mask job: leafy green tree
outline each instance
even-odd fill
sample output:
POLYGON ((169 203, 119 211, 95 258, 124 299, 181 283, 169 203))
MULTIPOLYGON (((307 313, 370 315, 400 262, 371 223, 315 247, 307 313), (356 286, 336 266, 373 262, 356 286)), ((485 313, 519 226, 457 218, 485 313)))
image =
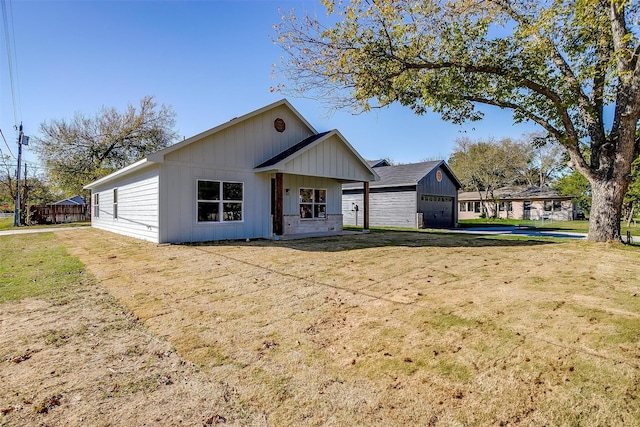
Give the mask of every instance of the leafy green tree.
POLYGON ((494 195, 494 190, 509 185, 517 184, 527 169, 528 157, 525 153, 525 148, 522 143, 513 141, 509 138, 498 141, 491 139, 484 141, 473 141, 468 138, 458 138, 454 151, 448 161, 449 165, 463 185, 465 191, 478 191, 485 210, 490 217, 496 217, 498 200, 494 195))
POLYGON ((398 102, 419 114, 432 110, 453 123, 482 119, 478 105, 487 105, 512 110, 515 122, 531 121, 536 123, 567 151, 575 169, 589 181, 592 191, 589 239, 595 241, 620 240, 621 206, 631 178, 631 164, 639 156, 639 144, 635 136, 640 116, 640 48, 639 33, 640 5, 630 0, 559 0, 552 2, 533 0, 424 0, 354 0, 347 2, 322 0, 327 9, 329 26, 324 26, 313 16, 295 17, 293 12, 276 26, 277 41, 285 51, 280 69, 293 87, 279 86, 280 90, 328 99, 333 106, 351 108, 358 113, 398 102), (605 124, 605 110, 612 112, 611 124, 605 124), (591 150, 588 162, 582 151, 584 144, 591 150))
POLYGON ((158 105, 150 95, 141 100, 138 109, 130 104, 124 112, 120 112, 113 108, 103 108, 95 117, 86 117, 78 112, 71 120, 60 119, 42 123, 39 130, 43 137, 38 138, 34 146, 36 153, 47 168, 50 182, 66 196, 84 194, 83 186, 115 171, 169 145, 175 140, 177 135, 173 130, 175 123, 175 114, 171 108, 164 105, 158 105))
POLYGON ((632 181, 626 193, 624 201, 626 222, 629 223, 634 219, 632 218, 640 212, 640 157, 632 163, 632 181))
POLYGON ((565 175, 558 179, 553 188, 561 195, 571 197, 574 202, 577 202, 579 211, 583 213, 586 213, 590 211, 591 203, 591 188, 587 179, 581 174, 574 170, 570 173, 565 175))

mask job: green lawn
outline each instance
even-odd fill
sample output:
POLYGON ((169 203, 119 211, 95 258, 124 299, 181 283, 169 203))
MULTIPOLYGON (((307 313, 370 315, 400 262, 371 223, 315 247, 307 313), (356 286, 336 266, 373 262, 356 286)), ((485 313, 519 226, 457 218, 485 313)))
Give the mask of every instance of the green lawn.
POLYGON ((54 296, 61 290, 78 283, 85 273, 83 265, 77 258, 69 256, 65 248, 55 237, 53 233, 37 233, 25 235, 0 237, 0 244, 2 248, 0 255, 0 303, 35 296, 54 296))
POLYGON ((13 227, 14 218, 12 217, 8 217, 4 218, 0 218, 0 230, 4 230, 9 229, 13 227))

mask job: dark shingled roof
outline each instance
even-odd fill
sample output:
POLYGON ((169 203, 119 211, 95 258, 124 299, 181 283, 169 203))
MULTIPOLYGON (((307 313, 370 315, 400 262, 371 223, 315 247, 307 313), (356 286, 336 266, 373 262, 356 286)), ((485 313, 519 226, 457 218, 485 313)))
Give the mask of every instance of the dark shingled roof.
MULTIPOLYGON (((443 161, 430 161, 418 163, 405 164, 390 166, 380 166, 374 168, 375 172, 380 176, 380 180, 374 181, 370 183, 370 188, 391 187, 397 187, 410 185, 414 185, 433 170, 443 164, 443 161)), ((343 184, 343 189, 362 188, 360 183, 343 184)), ((374 165, 380 163, 380 160, 369 162, 374 165)))
POLYGON ((275 165, 276 164, 309 145, 321 138, 331 131, 326 131, 309 137, 300 142, 266 161, 257 166, 256 169, 275 165))
MULTIPOLYGON (((532 186, 530 187, 504 187, 494 190, 493 194, 497 199, 505 200, 548 199, 570 199, 570 197, 559 195, 555 190, 548 188, 541 188, 532 186)), ((460 192, 458 196, 459 201, 480 200, 480 194, 476 191, 471 192, 460 192)), ((483 199, 484 197, 484 190, 483 192, 483 199)))

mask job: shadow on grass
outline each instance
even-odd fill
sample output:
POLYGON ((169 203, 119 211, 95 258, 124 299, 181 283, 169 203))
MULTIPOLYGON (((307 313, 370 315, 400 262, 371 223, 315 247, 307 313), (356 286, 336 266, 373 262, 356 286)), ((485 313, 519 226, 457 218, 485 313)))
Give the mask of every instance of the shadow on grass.
POLYGON ((536 246, 558 244, 562 242, 556 239, 532 237, 496 235, 475 235, 441 232, 433 232, 410 230, 404 230, 372 229, 370 233, 350 234, 330 236, 299 238, 295 240, 283 240, 275 241, 264 239, 252 240, 248 242, 242 241, 229 241, 184 243, 189 246, 221 246, 286 247, 297 250, 315 252, 335 252, 382 247, 422 247, 443 248, 466 247, 502 247, 507 248, 536 246))

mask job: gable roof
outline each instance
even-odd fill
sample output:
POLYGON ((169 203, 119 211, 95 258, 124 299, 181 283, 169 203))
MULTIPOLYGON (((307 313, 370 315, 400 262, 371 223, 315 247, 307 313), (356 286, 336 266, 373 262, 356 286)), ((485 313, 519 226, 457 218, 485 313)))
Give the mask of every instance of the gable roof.
POLYGON ((302 122, 308 127, 313 134, 318 133, 311 125, 291 104, 287 99, 282 99, 273 103, 253 111, 242 116, 231 119, 227 122, 193 136, 173 145, 149 155, 147 159, 152 162, 156 162, 161 163, 166 155, 213 134, 217 133, 227 128, 248 120, 265 112, 280 106, 285 106, 302 122))
POLYGON ((77 195, 72 197, 61 200, 54 203, 52 204, 55 205, 84 205, 85 201, 83 197, 79 195, 77 195))
POLYGON ((127 175, 147 167, 154 163, 162 163, 166 155, 204 138, 259 115, 265 112, 280 106, 286 106, 303 124, 309 128, 312 133, 317 133, 313 127, 291 104, 287 99, 282 99, 273 103, 236 118, 186 139, 149 155, 146 157, 136 162, 84 186, 85 189, 91 189, 97 186, 110 181, 115 178, 127 175))
MULTIPOLYGON (((165 156, 190 144, 200 141, 209 136, 253 118, 263 113, 284 105, 303 125, 307 127, 312 135, 257 166, 254 170, 258 172, 273 170, 284 170, 285 163, 335 135, 345 148, 353 154, 370 174, 370 179, 374 180, 379 177, 367 163, 337 130, 318 133, 311 125, 291 104, 287 99, 282 99, 273 103, 236 118, 151 154, 144 158, 124 168, 84 186, 85 189, 91 189, 117 178, 136 172, 165 161, 165 156)), ((354 178, 344 177, 336 177, 336 179, 343 179, 351 182, 354 178)))
MULTIPOLYGON (((357 159, 370 176, 368 180, 373 181, 380 178, 374 170, 347 141, 337 129, 324 132, 308 137, 291 147, 260 164, 254 169, 256 172, 277 171, 286 171, 291 172, 287 167, 288 163, 319 145, 327 142, 334 137, 341 143, 343 147, 357 159)), ((339 176, 333 176, 333 178, 348 181, 359 181, 352 178, 354 177, 339 176)))
POLYGON ((267 160, 260 165, 256 166, 256 169, 267 168, 265 167, 273 166, 285 160, 306 147, 312 144, 329 133, 329 130, 309 137, 300 142, 275 156, 272 158, 267 160))
MULTIPOLYGON (((394 165, 390 166, 386 160, 369 161, 369 164, 379 165, 374 167, 375 172, 380 176, 380 179, 370 184, 370 188, 394 187, 409 186, 415 185, 428 174, 441 167, 446 171, 450 178, 459 189, 461 184, 455 175, 443 160, 406 164, 394 165)), ((361 188, 354 184, 344 184, 343 189, 357 188, 361 188)))
MULTIPOLYGON (((558 192, 550 188, 542 188, 533 186, 525 187, 510 186, 508 187, 504 187, 494 190, 494 197, 500 200, 525 200, 558 199, 567 200, 572 197, 559 195, 558 192)), ((458 197, 459 201, 480 201, 480 194, 476 191, 471 192, 459 192, 458 197)))

